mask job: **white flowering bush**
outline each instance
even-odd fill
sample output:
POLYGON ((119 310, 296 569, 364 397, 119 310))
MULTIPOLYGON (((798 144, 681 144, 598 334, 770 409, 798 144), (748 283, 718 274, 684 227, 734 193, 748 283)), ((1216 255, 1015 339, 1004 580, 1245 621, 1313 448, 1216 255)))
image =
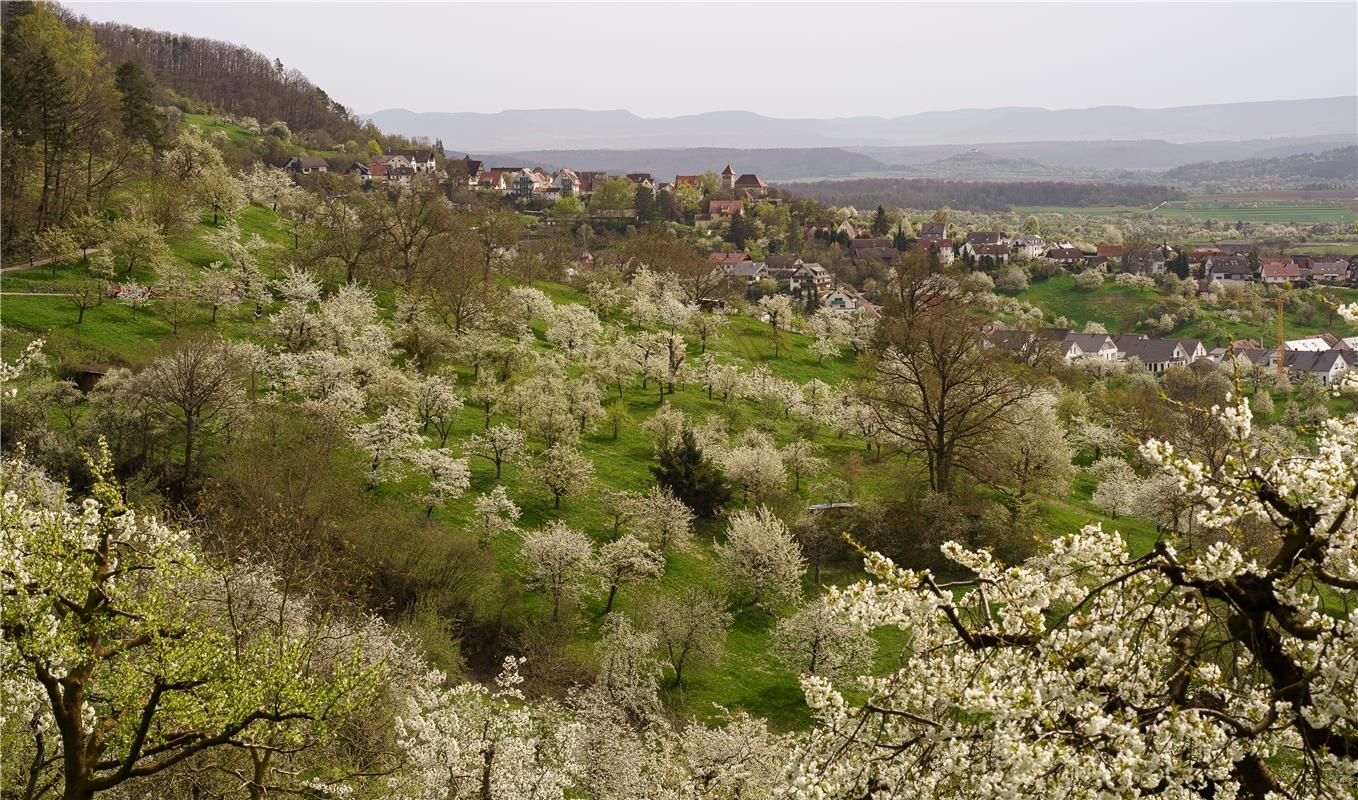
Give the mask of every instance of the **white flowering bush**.
POLYGON ((1358 416, 1327 420, 1311 453, 1264 462, 1253 449, 1249 406, 1240 399, 1216 412, 1232 441, 1230 456, 1215 474, 1162 442, 1146 442, 1141 455, 1174 482, 1197 512, 1197 523, 1222 535, 1216 543, 1183 557, 1169 540, 1135 556, 1119 534, 1091 526, 1053 542, 1048 552, 1017 566, 1003 566, 986 553, 946 544, 945 554, 974 577, 943 584, 929 572, 904 569, 879 554, 866 557, 874 579, 834 594, 837 607, 860 627, 898 627, 906 637, 900 670, 881 677, 859 677, 852 687, 862 702, 850 702, 844 688, 821 676, 804 677, 803 686, 818 723, 796 757, 789 794, 798 797, 1164 797, 1340 797, 1358 785, 1358 482, 1358 416), (1232 543, 1248 526, 1262 523, 1276 531, 1265 553, 1248 554, 1232 543))

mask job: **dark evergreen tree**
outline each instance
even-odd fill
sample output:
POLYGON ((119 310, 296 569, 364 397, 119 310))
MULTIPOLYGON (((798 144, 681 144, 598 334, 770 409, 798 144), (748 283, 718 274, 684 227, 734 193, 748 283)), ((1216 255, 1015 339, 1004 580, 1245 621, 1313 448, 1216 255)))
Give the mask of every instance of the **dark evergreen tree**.
POLYGON ((719 468, 703 454, 691 431, 684 430, 677 444, 660 450, 658 465, 650 469, 660 484, 668 488, 700 517, 711 517, 729 498, 731 493, 719 468))
POLYGON ((893 246, 899 252, 904 252, 910 249, 912 241, 905 233, 903 226, 898 224, 895 230, 893 238, 893 246))
POLYGON ((1183 279, 1190 277, 1191 273, 1190 265, 1186 253, 1180 252, 1174 258, 1170 260, 1168 266, 1171 271, 1179 277, 1183 279))
POLYGON ((633 205, 638 221, 644 223, 657 221, 660 217, 659 210, 654 190, 643 185, 638 185, 634 194, 633 205))
POLYGON ((746 218, 742 212, 737 212, 731 219, 728 239, 738 248, 743 250, 748 242, 754 235, 754 227, 752 221, 746 218))
POLYGON ((890 230, 890 221, 886 210, 884 206, 879 204, 876 209, 871 226, 871 230, 875 236, 885 236, 890 230))
POLYGON ((115 82, 121 97, 121 121, 124 134, 133 141, 145 141, 158 151, 163 145, 160 115, 154 101, 154 83, 148 78, 140 65, 133 61, 125 61, 116 69, 115 82))

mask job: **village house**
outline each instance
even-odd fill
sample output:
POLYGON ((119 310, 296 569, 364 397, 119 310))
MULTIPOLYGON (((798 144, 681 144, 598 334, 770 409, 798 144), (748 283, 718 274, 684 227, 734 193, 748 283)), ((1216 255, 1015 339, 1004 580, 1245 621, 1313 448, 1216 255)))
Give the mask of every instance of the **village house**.
POLYGON ((1010 257, 1010 251, 1008 246, 1004 244, 984 244, 972 245, 968 244, 964 247, 970 248, 972 256, 979 262, 988 257, 996 265, 1006 264, 1010 257))
POLYGON ((1295 381, 1300 380, 1308 375, 1317 377, 1324 385, 1331 385, 1337 382, 1344 374, 1358 366, 1358 354, 1347 350, 1334 349, 1318 352, 1285 352, 1283 356, 1285 365, 1290 377, 1295 381))
POLYGON ((673 185, 675 190, 685 186, 700 190, 702 186, 702 179, 700 175, 676 175, 673 185))
POLYGON ((1123 254, 1123 245, 1099 244, 1096 247, 1096 257, 1100 257, 1105 258, 1114 263, 1120 262, 1123 254))
POLYGON ((1110 362, 1118 360, 1119 356, 1119 351, 1111 336, 1107 334, 1089 333, 1078 333, 1072 332, 1065 338, 1078 346, 1083 357, 1110 362))
POLYGON ((1016 238, 1013 243, 1013 250, 1015 255, 1028 259, 1035 259, 1041 256, 1045 248, 1045 242, 1040 236, 1028 234, 1024 234, 1016 238))
POLYGON ((972 231, 967 233, 965 240, 965 245, 1008 245, 1010 241, 1007 235, 1002 232, 996 231, 972 231))
POLYGON ((559 197, 578 197, 582 192, 580 177, 574 171, 564 167, 551 178, 550 190, 559 197))
POLYGON ((923 248, 934 252, 940 264, 944 266, 949 266, 954 262, 955 258, 953 247, 951 242, 946 240, 927 240, 921 239, 917 241, 917 245, 923 248))
POLYGON ((1168 367, 1177 364, 1187 364, 1190 360, 1187 352, 1179 340, 1153 339, 1142 334, 1120 334, 1113 337, 1122 360, 1129 361, 1135 359, 1149 371, 1155 374, 1163 373, 1168 367))
POLYGON ((307 156, 293 156, 284 164, 283 169, 296 174, 310 174, 314 172, 323 173, 328 172, 328 165, 324 158, 307 156))
POLYGON ((735 180, 734 188, 736 192, 751 198, 757 197, 762 198, 767 196, 769 188, 767 184, 755 174, 743 174, 735 180))
POLYGON ((1349 264, 1345 260, 1312 261, 1309 266, 1309 277, 1318 283, 1337 284, 1347 282, 1349 278, 1349 264))
POLYGON ((866 300, 851 287, 846 285, 841 285, 826 295, 822 301, 822 306, 839 315, 849 315, 860 312, 866 313, 874 318, 879 318, 881 314, 879 309, 874 305, 866 300))
POLYGON ((695 216, 694 226, 699 229, 705 229, 729 222, 732 217, 742 212, 743 206, 743 200, 720 200, 714 199, 707 201, 707 213, 695 216))
POLYGON ((948 240, 948 224, 944 222, 927 222, 920 225, 919 241, 940 242, 948 240))
POLYGON ((770 254, 765 259, 765 263, 771 277, 779 280, 790 279, 805 262, 798 255, 785 253, 770 254))
POLYGON ((1284 350, 1291 351, 1323 352, 1338 346, 1338 339, 1328 334, 1314 336, 1293 340, 1284 341, 1284 350))
POLYGON ((504 171, 500 169, 493 169, 479 174, 477 180, 476 188, 496 191, 505 192, 509 189, 508 174, 504 171))
POLYGON ((1204 264, 1204 272, 1214 281, 1220 281, 1232 285, 1241 285, 1250 281, 1253 277, 1253 272, 1246 257, 1239 256, 1216 255, 1208 257, 1204 264))
POLYGON ((789 287, 792 292, 812 290, 818 293, 827 290, 832 286, 833 278, 831 274, 818 263, 808 262, 802 264, 789 279, 789 287))
POLYGON ((1273 285, 1296 281, 1300 281, 1301 275, 1300 270, 1296 263, 1290 259, 1268 261, 1261 264, 1260 270, 1262 282, 1267 285, 1273 285))
POLYGON ((1055 262, 1067 267, 1071 267, 1077 265, 1085 258, 1085 254, 1078 248, 1067 244, 1065 245, 1057 245, 1049 248, 1045 253, 1045 259, 1055 262))
POLYGON ((400 157, 404 159, 412 169, 418 172, 433 172, 437 170, 437 163, 433 149, 391 149, 386 155, 400 157))
POLYGON ((747 253, 740 251, 718 251, 708 255, 707 260, 709 266, 724 269, 734 265, 751 261, 747 253))
POLYGON ((471 159, 468 154, 462 159, 450 160, 445 163, 445 170, 450 184, 463 185, 474 188, 478 186, 480 178, 484 170, 483 161, 471 159))
POLYGON ((740 262, 721 265, 722 273, 733 279, 742 280, 749 285, 769 277, 768 270, 764 263, 747 260, 740 262))

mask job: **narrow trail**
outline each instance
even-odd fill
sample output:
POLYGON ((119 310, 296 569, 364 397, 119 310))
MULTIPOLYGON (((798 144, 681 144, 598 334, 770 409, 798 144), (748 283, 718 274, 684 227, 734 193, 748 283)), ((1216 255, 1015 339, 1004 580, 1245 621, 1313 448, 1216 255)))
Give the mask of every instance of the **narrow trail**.
MULTIPOLYGON (((0 267, 0 273, 7 273, 39 268, 50 264, 54 259, 51 258, 35 259, 32 263, 26 263, 0 267)), ((88 255, 101 251, 103 247, 96 247, 87 251, 88 255)))

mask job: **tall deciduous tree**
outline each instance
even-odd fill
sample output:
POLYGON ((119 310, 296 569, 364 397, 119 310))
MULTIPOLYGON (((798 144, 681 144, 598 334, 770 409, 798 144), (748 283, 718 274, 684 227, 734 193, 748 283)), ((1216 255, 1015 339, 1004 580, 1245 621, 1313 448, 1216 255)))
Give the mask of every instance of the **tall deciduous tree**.
POLYGON ((575 595, 595 575, 597 567, 592 543, 587 535, 555 519, 545 527, 525 534, 520 554, 527 568, 527 577, 531 584, 547 592, 551 600, 553 622, 559 621, 562 603, 575 595))
POLYGON ((979 331, 963 310, 942 304, 910 321, 893 320, 886 333, 887 346, 876 360, 873 379, 864 386, 861 396, 885 431, 902 443, 906 451, 924 456, 931 490, 945 493, 952 490, 958 469, 972 468, 984 458, 996 432, 1008 424, 1010 410, 1038 390, 1015 374, 1014 366, 981 347, 979 331))
POLYGON ((673 687, 682 687, 685 670, 700 664, 710 664, 720 660, 733 617, 720 597, 703 588, 689 588, 674 596, 663 596, 652 605, 650 617, 660 646, 674 672, 673 687))
POLYGON ((753 511, 740 511, 733 515, 727 531, 726 542, 717 546, 717 554, 723 572, 734 582, 751 593, 756 606, 795 599, 801 595, 801 578, 805 570, 805 562, 799 545, 782 522, 766 506, 753 511))

